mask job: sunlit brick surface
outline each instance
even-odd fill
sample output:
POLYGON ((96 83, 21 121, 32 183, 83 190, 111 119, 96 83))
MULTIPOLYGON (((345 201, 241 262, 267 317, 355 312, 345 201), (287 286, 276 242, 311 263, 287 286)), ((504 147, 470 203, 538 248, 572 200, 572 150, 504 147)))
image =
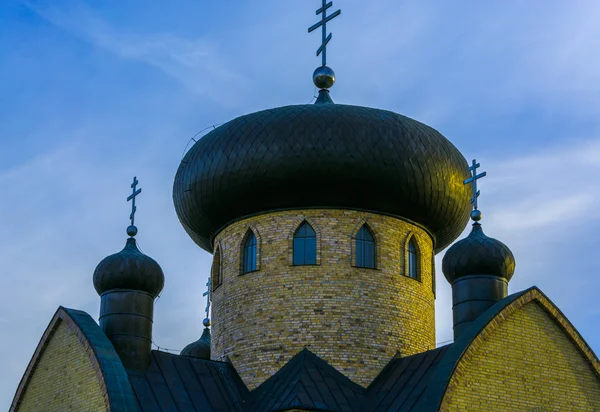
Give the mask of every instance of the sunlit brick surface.
POLYGON ((432 240, 425 231, 414 225, 396 218, 369 213, 346 210, 315 209, 268 213, 236 222, 222 231, 215 239, 221 250, 223 282, 212 294, 212 358, 218 360, 229 358, 246 384, 252 389, 276 372, 298 352, 306 347, 338 369, 352 380, 364 386, 368 385, 398 351, 405 356, 435 348, 434 301, 431 270, 432 240), (318 264, 313 266, 293 266, 291 257, 292 237, 296 228, 305 218, 313 225, 318 237, 318 264), (364 222, 368 223, 376 238, 376 270, 353 267, 352 237, 364 222), (260 270, 240 276, 241 242, 250 226, 258 233, 260 270), (404 276, 406 242, 411 235, 415 236, 420 252, 421 281, 404 276))
POLYGON ((93 365, 88 354, 75 333, 69 328, 65 322, 61 322, 57 327, 39 361, 26 390, 21 404, 18 410, 22 412, 29 411, 33 412, 48 411, 107 411, 103 392, 97 372, 98 366, 93 365))
POLYGON ((442 410, 449 411, 600 411, 600 380, 573 342, 540 304, 531 301, 504 320, 496 318, 491 322, 498 322, 497 326, 476 349, 468 351, 459 364, 450 384, 442 410))

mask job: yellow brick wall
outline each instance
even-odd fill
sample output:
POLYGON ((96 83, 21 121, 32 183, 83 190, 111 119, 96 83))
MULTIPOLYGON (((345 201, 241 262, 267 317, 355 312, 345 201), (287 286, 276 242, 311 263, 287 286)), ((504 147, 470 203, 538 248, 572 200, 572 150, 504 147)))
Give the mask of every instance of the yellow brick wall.
POLYGON ((435 348, 434 301, 431 270, 432 254, 432 239, 423 229, 400 219, 370 213, 346 210, 316 209, 277 212, 260 215, 236 222, 220 232, 214 240, 221 250, 223 284, 212 292, 212 358, 220 361, 228 356, 245 383, 252 389, 267 379, 305 347, 324 359, 354 381, 364 386, 368 385, 398 350, 405 356, 435 348), (313 266, 292 266, 292 240, 294 231, 305 218, 317 232, 318 265, 313 266), (353 236, 364 222, 368 223, 376 238, 376 270, 353 267, 353 236), (259 271, 240 275, 241 244, 249 226, 257 233, 259 256, 259 271), (403 276, 406 244, 409 237, 414 235, 420 251, 421 281, 403 276))
POLYGON ((457 367, 457 372, 449 385, 455 388, 447 394, 442 411, 600 411, 600 380, 573 342, 542 306, 534 301, 526 304, 498 325, 475 350, 467 352, 457 367))
POLYGON ((54 332, 47 345, 25 391, 22 402, 17 411, 23 412, 30 411, 34 412, 47 411, 107 411, 104 396, 96 370, 92 364, 87 353, 74 332, 70 330, 66 323, 61 321, 54 332))

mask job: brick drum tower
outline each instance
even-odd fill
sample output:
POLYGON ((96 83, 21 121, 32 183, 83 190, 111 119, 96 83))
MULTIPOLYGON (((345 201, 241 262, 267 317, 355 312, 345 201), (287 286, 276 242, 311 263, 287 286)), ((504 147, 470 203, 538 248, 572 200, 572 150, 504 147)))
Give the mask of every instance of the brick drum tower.
POLYGON ((461 233, 469 217, 469 192, 462 182, 470 176, 467 162, 457 149, 436 130, 417 121, 389 111, 334 103, 329 92, 336 75, 323 63, 312 76, 320 94, 314 104, 281 107, 242 116, 224 124, 199 140, 186 154, 176 174, 173 197, 179 219, 190 236, 202 248, 214 254, 212 274, 212 360, 230 360, 250 390, 263 383, 305 347, 359 384, 367 387, 394 355, 409 356, 435 348, 434 301, 435 297, 434 254, 449 245, 461 233))

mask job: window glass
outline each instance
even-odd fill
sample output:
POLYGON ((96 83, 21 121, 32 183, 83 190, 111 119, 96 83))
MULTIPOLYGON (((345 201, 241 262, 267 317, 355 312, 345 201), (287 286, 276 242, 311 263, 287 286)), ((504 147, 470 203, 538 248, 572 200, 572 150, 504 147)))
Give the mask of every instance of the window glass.
POLYGON ((247 235, 244 243, 243 260, 243 273, 251 272, 256 270, 257 243, 255 234, 250 230, 247 235))
POLYGON ((316 265, 316 234, 314 230, 307 222, 303 222, 295 232, 293 242, 293 265, 316 265))
POLYGON ((418 272, 418 253, 416 245, 414 242, 414 238, 411 238, 408 245, 408 276, 414 279, 419 279, 418 272))
POLYGON ((375 268, 375 243, 373 235, 365 223, 359 230, 356 236, 356 241, 355 250, 356 254, 355 265, 358 267, 375 268))

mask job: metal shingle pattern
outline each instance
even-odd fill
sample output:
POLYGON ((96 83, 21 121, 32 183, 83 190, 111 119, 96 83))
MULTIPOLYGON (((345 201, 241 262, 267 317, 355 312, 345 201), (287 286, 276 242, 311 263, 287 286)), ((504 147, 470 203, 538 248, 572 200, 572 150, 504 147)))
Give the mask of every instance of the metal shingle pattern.
POLYGON ((510 280, 514 273, 516 264, 515 259, 511 251, 505 244, 500 241, 485 235, 479 223, 475 223, 470 234, 466 238, 461 240, 450 247, 444 256, 442 264, 442 270, 447 280, 451 283, 458 278, 471 275, 489 275, 501 277, 510 280))
POLYGON ((178 217, 186 230, 198 245, 212 252, 212 239, 224 226, 243 217, 272 210, 321 207, 367 210, 405 218, 423 225, 434 236, 436 250, 442 250, 463 231, 470 210, 468 189, 461 182, 469 176, 467 162, 457 149, 436 130, 412 119, 389 111, 364 107, 332 104, 286 106, 239 117, 217 128, 198 141, 188 152, 182 161, 175 178, 173 196, 178 217))

